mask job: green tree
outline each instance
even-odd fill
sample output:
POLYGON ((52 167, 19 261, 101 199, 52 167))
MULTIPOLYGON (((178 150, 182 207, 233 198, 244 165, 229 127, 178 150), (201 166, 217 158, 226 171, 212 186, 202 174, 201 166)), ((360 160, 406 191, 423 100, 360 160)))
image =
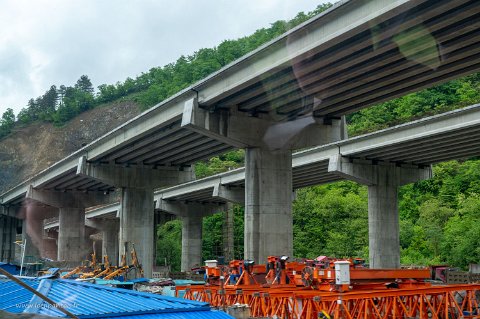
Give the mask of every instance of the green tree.
POLYGON ((15 115, 12 108, 8 108, 7 109, 2 115, 2 117, 0 121, 0 137, 4 137, 10 133, 15 124, 15 115))
POLYGON ((171 269, 174 271, 180 271, 181 261, 181 230, 182 224, 180 220, 167 221, 164 225, 159 226, 157 230, 157 248, 156 246, 157 254, 157 264, 164 265, 166 260, 167 265, 171 265, 171 269))

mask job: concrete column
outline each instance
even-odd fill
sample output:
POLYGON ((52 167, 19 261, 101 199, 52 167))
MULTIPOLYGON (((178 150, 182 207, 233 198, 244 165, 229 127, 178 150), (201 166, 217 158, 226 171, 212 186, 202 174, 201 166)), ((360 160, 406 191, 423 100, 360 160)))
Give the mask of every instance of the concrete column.
POLYGON ((43 236, 42 237, 43 227, 43 220, 35 220, 35 221, 23 219, 22 222, 22 242, 27 242, 25 253, 25 262, 33 262, 41 258, 41 254, 44 249, 43 236), (30 236, 31 233, 34 233, 34 235, 30 236))
POLYGON ((102 256, 108 256, 111 264, 115 265, 119 259, 119 249, 118 245, 119 241, 119 222, 115 220, 110 221, 105 221, 105 226, 102 231, 103 238, 102 243, 102 256))
POLYGON ((400 251, 399 228, 398 195, 398 186, 393 183, 388 183, 391 178, 389 171, 382 171, 381 176, 382 181, 378 184, 368 186, 368 214, 369 236, 369 259, 371 268, 400 268, 400 251))
POLYGON ((45 235, 44 224, 44 220, 53 217, 58 216, 58 210, 54 208, 46 206, 40 206, 34 203, 30 203, 27 201, 25 206, 20 209, 19 216, 23 219, 22 232, 22 241, 27 240, 25 259, 26 262, 34 262, 41 258, 45 258, 45 252, 44 239, 45 235))
POLYGON ((58 258, 58 252, 57 239, 48 237, 47 237, 45 238, 44 239, 44 245, 43 243, 44 251, 44 258, 46 258, 52 260, 57 260, 58 258))
POLYGON ((181 270, 186 271, 190 270, 193 266, 202 265, 202 217, 225 211, 225 205, 211 204, 206 203, 202 204, 196 203, 174 202, 166 201, 161 199, 157 201, 157 209, 177 216, 182 219, 182 247, 181 270))
POLYGON ((202 266, 202 226, 203 216, 199 215, 191 214, 191 215, 182 217, 182 246, 181 267, 181 271, 190 271, 191 267, 202 266))
POLYGON ((85 259, 88 254, 89 248, 85 247, 85 210, 82 208, 72 208, 62 207, 59 211, 59 227, 58 248, 57 259, 72 262, 79 262, 85 259))
POLYGON ((130 187, 122 188, 122 193, 120 217, 120 254, 126 253, 128 263, 131 263, 130 253, 134 244, 140 264, 141 263, 146 277, 151 277, 152 273, 153 259, 153 233, 154 211, 153 189, 141 189, 130 187))
POLYGON ((85 228, 85 207, 89 207, 100 204, 109 203, 112 199, 110 196, 99 193, 65 192, 51 191, 35 189, 31 185, 27 192, 27 199, 60 209, 59 210, 59 226, 58 247, 57 260, 63 260, 77 264, 81 261, 86 258, 91 249, 86 247, 85 228))
POLYGON ((244 255, 245 259, 252 259, 259 263, 264 263, 270 255, 293 255, 293 248, 292 191, 292 156, 291 151, 285 151, 273 153, 265 149, 259 148, 247 148, 245 156, 245 181, 246 185, 245 192, 245 235, 244 244, 245 250, 244 255))
POLYGON ((369 258, 370 268, 382 269, 383 268, 400 268, 400 260, 399 222, 398 201, 398 187, 410 183, 433 177, 431 167, 421 168, 413 166, 400 166, 394 163, 389 163, 375 164, 370 161, 362 161, 349 159, 340 156, 330 157, 328 171, 368 186, 368 214, 369 236, 369 258))
POLYGON ((223 254, 226 262, 234 259, 234 207, 233 209, 234 204, 228 202, 226 209, 224 213, 223 232, 223 254))
POLYGON ((194 170, 187 168, 170 167, 168 168, 156 169, 152 167, 123 167, 116 165, 87 163, 86 157, 80 157, 77 170, 77 174, 88 177, 119 188, 122 190, 120 210, 120 218, 119 251, 120 255, 126 253, 128 263, 131 263, 130 253, 134 244, 140 262, 143 268, 145 277, 151 278, 154 260, 154 208, 153 189, 182 183, 194 179, 194 170))
POLYGON ((19 225, 20 221, 14 217, 5 215, 0 215, 0 261, 9 263, 14 261, 15 257, 15 246, 14 242, 16 241, 17 229, 19 225))

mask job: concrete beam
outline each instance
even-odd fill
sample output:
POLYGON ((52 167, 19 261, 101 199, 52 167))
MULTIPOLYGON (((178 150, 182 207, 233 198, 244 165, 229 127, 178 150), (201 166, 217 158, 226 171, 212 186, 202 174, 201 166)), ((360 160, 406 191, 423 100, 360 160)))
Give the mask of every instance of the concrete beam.
POLYGON ((392 185, 401 186, 423 180, 429 179, 433 177, 431 167, 423 168, 415 167, 411 165, 398 165, 394 163, 385 163, 374 164, 373 161, 367 160, 354 160, 337 154, 336 156, 332 156, 329 161, 328 172, 336 174, 346 179, 352 180, 364 185, 371 186, 385 183, 381 180, 382 176, 379 172, 383 170, 388 171, 391 178, 388 182, 392 185))
POLYGON ((94 218, 101 218, 104 216, 108 215, 115 214, 116 217, 119 217, 119 212, 121 208, 119 202, 116 202, 111 204, 105 205, 98 207, 92 208, 88 208, 85 213, 87 219, 94 218))
POLYGON ((216 204, 208 203, 203 204, 199 203, 174 202, 160 199, 156 201, 156 209, 181 217, 189 216, 193 214, 194 215, 206 216, 225 211, 225 206, 216 204))
POLYGON ((373 20, 374 26, 399 13, 397 10, 408 10, 408 6, 413 6, 416 2, 408 1, 391 1, 385 2, 360 0, 362 1, 340 1, 332 8, 322 13, 298 27, 291 30, 280 37, 261 47, 220 71, 214 74, 193 88, 198 92, 201 105, 211 105, 241 89, 245 88, 264 79, 285 67, 294 65, 303 59, 310 57, 320 50, 326 50, 330 47, 341 42, 351 36, 353 32, 357 33, 370 30, 373 20))
POLYGON ((271 150, 290 150, 330 143, 346 138, 345 119, 329 119, 327 123, 323 118, 306 117, 287 122, 278 123, 274 121, 250 116, 243 112, 233 110, 210 112, 199 107, 197 99, 193 98, 186 102, 182 119, 182 126, 203 135, 240 148, 253 147, 265 148, 271 150))
POLYGON ((26 198, 32 200, 37 201, 50 206, 58 208, 82 208, 82 209, 100 204, 109 204, 112 200, 111 196, 96 192, 94 193, 88 193, 75 191, 65 192, 35 189, 31 184, 27 191, 26 198))
POLYGON ((119 188, 124 187, 132 187, 137 188, 152 189, 168 185, 173 185, 186 182, 192 180, 192 170, 188 168, 184 170, 180 170, 176 167, 156 169, 149 167, 127 167, 111 164, 96 164, 88 163, 85 155, 79 158, 77 171, 77 175, 85 176, 119 188))
POLYGON ((242 205, 245 205, 245 189, 243 188, 235 188, 224 185, 218 184, 216 184, 213 191, 212 196, 214 198, 218 198, 224 200, 228 202, 235 203, 242 205))

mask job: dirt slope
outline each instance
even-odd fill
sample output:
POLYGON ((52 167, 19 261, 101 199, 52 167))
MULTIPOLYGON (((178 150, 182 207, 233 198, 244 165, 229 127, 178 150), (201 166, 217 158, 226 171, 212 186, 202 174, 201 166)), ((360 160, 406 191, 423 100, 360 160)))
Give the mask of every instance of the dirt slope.
POLYGON ((117 102, 112 104, 100 107, 81 114, 67 123, 62 127, 56 127, 48 123, 36 123, 16 129, 7 137, 0 141, 0 194, 27 179, 42 170, 116 127, 140 113, 138 106, 131 102, 117 102))

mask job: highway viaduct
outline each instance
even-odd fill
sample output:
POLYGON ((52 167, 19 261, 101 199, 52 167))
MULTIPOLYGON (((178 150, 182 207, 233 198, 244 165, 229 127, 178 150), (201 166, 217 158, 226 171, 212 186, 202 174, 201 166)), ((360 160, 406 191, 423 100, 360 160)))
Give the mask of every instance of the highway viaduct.
MULTIPOLYGON (((479 1, 417 0, 353 0, 339 2, 333 7, 136 117, 21 184, 1 195, 5 215, 12 214, 26 203, 42 213, 32 213, 36 216, 51 214, 51 206, 59 212, 58 258, 73 261, 79 260, 83 248, 85 207, 111 201, 110 194, 116 189, 120 191, 120 242, 122 248, 134 243, 145 266, 146 276, 151 274, 153 242, 153 205, 154 189, 163 188, 195 179, 191 166, 196 162, 235 148, 245 148, 245 258, 263 260, 269 255, 292 254, 291 192, 293 188, 292 171, 292 151, 342 140, 346 138, 343 116, 369 106, 480 70, 479 51, 479 23, 480 5, 479 1), (268 227, 273 219, 276 227, 268 227)), ((393 187, 372 187, 369 219, 381 221, 391 209, 388 204, 393 187)), ((363 163, 362 170, 370 172, 369 179, 358 173, 357 165, 339 160, 337 166, 339 173, 352 176, 364 182, 381 179, 394 174, 363 163)), ((381 262, 380 257, 375 257, 372 265, 380 267, 396 267, 400 263, 397 258, 381 262)))
MULTIPOLYGON (((378 187, 379 181, 372 181, 371 171, 363 165, 392 172, 398 176, 390 176, 391 183, 380 186, 392 188, 389 206, 380 208, 390 213, 376 223, 370 218, 369 229, 371 250, 379 239, 389 245, 378 252, 392 254, 381 258, 399 258, 398 227, 398 211, 395 205, 398 186, 415 181, 430 178, 432 174, 430 165, 449 160, 469 158, 480 155, 480 104, 465 108, 422 119, 364 135, 294 153, 292 159, 293 190, 305 187, 343 180, 353 180, 372 188, 378 187), (357 174, 350 169, 360 167, 357 174)), ((227 210, 229 203, 245 205, 245 167, 234 170, 156 191, 154 197, 156 211, 163 211, 175 215, 184 220, 195 220, 185 226, 183 235, 182 269, 186 270, 201 263, 202 217, 227 210)), ((86 224, 91 225, 100 220, 118 220, 120 208, 119 202, 110 205, 92 208, 86 214, 86 224)), ((104 240, 104 251, 118 252, 118 248, 104 240)), ((58 221, 45 225, 45 229, 59 228, 58 221)), ((371 206, 368 211, 379 209, 371 206)), ((374 263, 378 258, 371 256, 374 263)), ((369 197, 370 203, 373 196, 371 193, 369 197)))

